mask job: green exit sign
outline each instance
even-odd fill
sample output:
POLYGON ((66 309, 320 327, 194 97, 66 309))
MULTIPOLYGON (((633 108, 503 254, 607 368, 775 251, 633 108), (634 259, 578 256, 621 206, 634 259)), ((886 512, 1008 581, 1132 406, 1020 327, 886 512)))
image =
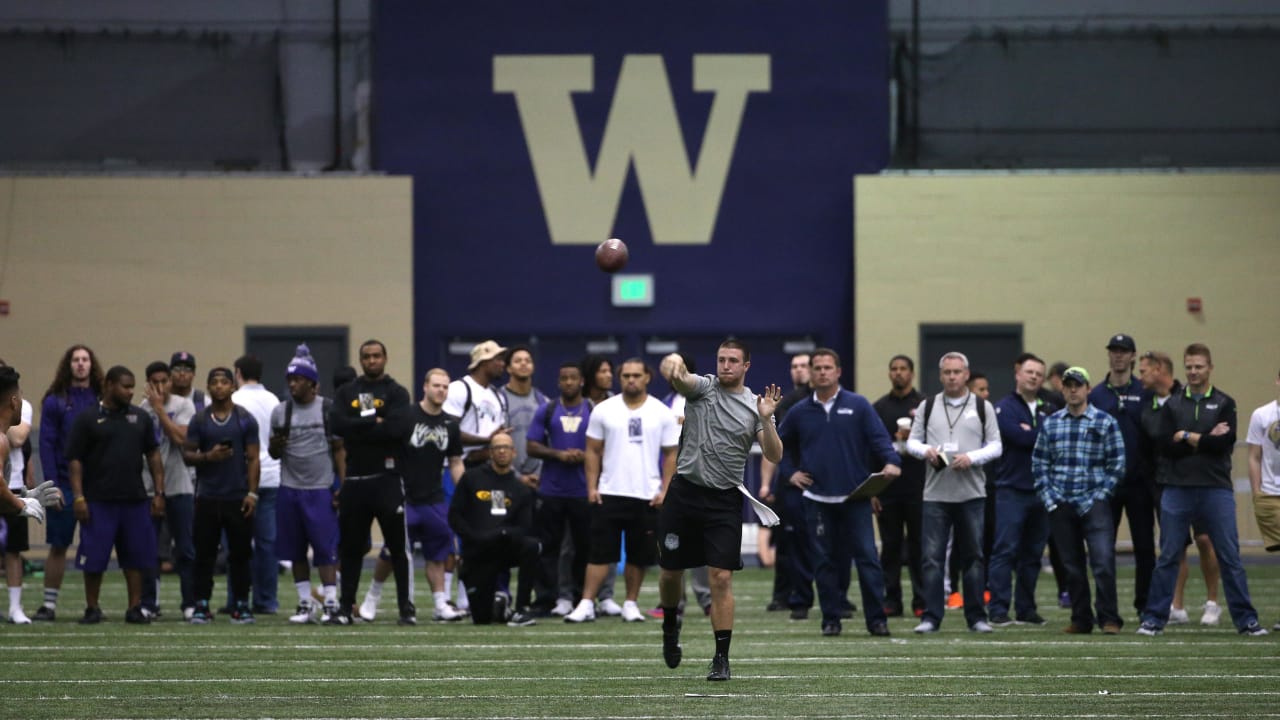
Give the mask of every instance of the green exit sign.
POLYGON ((654 279, 652 274, 617 274, 612 277, 612 305, 616 307, 652 307, 654 303, 654 279))

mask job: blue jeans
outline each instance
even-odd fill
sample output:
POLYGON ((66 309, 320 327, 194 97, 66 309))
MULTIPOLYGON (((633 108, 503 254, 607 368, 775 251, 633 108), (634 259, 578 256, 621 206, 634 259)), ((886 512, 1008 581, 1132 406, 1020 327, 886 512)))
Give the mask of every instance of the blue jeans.
POLYGON ((194 607, 196 601, 193 582, 193 568, 195 553, 193 536, 194 516, 194 495, 190 494, 166 496, 166 519, 168 523, 170 535, 174 545, 173 552, 174 569, 179 578, 182 608, 194 607))
POLYGON ((851 563, 856 563, 867 628, 887 621, 883 607, 884 581, 876 549, 870 501, 847 501, 843 503, 825 503, 804 499, 804 507, 819 602, 823 616, 823 623, 840 623, 851 578, 851 563))
POLYGON ((1034 491, 1003 487, 996 489, 995 504, 996 527, 992 555, 988 569, 988 588, 991 594, 989 610, 991 617, 1007 616, 1010 609, 1011 593, 1017 619, 1024 619, 1036 611, 1035 590, 1041 567, 1041 558, 1049 536, 1049 517, 1041 501, 1034 491), (1013 577, 1016 576, 1016 594, 1013 587, 1013 577))
POLYGON ((1123 622, 1118 612, 1115 566, 1115 533, 1110 504, 1105 500, 1093 504, 1084 516, 1080 516, 1074 506, 1064 503, 1050 514, 1051 529, 1066 573, 1071 602, 1071 621, 1074 626, 1087 632, 1092 631, 1095 623, 1104 625, 1111 623, 1122 626, 1123 622), (1092 608, 1086 561, 1093 574, 1097 597, 1096 618, 1092 608))
POLYGON ((1185 550, 1186 539, 1193 523, 1211 537, 1220 567, 1223 585, 1233 623, 1239 631, 1257 620, 1257 613, 1251 602, 1245 572, 1240 560, 1233 490, 1226 488, 1164 486, 1160 505, 1160 550, 1143 619, 1154 623, 1161 628, 1167 623, 1180 562, 1185 550))
POLYGON ((254 550, 251 567, 252 584, 253 588, 252 603, 253 609, 257 611, 278 611, 277 589, 278 575, 278 565, 276 551, 277 522, 276 511, 278 488, 261 488, 257 491, 259 496, 254 513, 254 550))
POLYGON ((947 502, 927 501, 923 503, 923 553, 922 569, 926 606, 922 619, 929 621, 940 627, 945 611, 944 584, 943 580, 948 538, 955 529, 951 563, 963 576, 964 613, 967 625, 986 620, 987 616, 983 601, 984 581, 984 564, 982 554, 985 498, 976 498, 965 502, 947 502))

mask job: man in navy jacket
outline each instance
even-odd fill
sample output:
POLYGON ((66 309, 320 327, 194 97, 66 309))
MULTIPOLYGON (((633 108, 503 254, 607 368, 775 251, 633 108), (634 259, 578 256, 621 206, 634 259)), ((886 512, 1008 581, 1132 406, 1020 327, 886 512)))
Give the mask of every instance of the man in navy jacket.
POLYGON ((811 353, 811 380, 814 394, 791 408, 778 431, 786 451, 778 475, 802 490, 822 617, 822 634, 831 637, 841 633, 841 615, 850 580, 852 562, 856 561, 868 632, 876 636, 890 635, 883 606, 884 581, 875 546, 870 500, 852 500, 847 497, 872 472, 874 454, 886 476, 897 478, 902 462, 876 412, 864 397, 839 387, 840 359, 835 351, 823 348, 811 353))
POLYGON ((1115 334, 1107 342, 1109 370, 1103 382, 1091 390, 1088 403, 1117 419, 1125 447, 1126 472, 1110 501, 1114 526, 1118 529, 1123 514, 1127 516, 1135 564, 1134 607, 1140 614, 1146 605, 1153 571, 1156 563, 1155 522, 1157 511, 1155 496, 1151 494, 1143 477, 1140 447, 1142 413, 1145 399, 1143 384, 1133 373, 1136 355, 1136 344, 1133 338, 1125 334, 1115 334))
POLYGON ((1046 621, 1038 614, 1035 598, 1036 583, 1041 570, 1041 557, 1049 537, 1049 515, 1035 492, 1031 461, 1033 449, 1045 418, 1059 408, 1039 396, 1045 373, 1045 363, 1032 353, 1023 353, 1015 362, 1015 390, 995 405, 1003 449, 1003 453, 995 481, 995 536, 988 576, 988 586, 991 593, 989 611, 992 626, 1007 626, 1014 622, 1009 616, 1011 601, 1018 622, 1040 625, 1046 621), (1016 598, 1012 593, 1016 576, 1016 598))

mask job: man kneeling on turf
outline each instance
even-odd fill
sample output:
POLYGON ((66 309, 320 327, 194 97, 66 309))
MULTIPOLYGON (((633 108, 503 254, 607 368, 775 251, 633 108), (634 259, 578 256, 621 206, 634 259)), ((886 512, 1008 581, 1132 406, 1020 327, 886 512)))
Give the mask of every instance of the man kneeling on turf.
POLYGON ((512 627, 535 625, 536 621, 529 607, 539 568, 540 546, 533 531, 534 494, 532 490, 520 482, 513 471, 514 443, 510 435, 496 432, 488 445, 490 461, 467 470, 458 483, 449 510, 448 519, 461 544, 460 578, 467 590, 474 624, 485 624, 505 621, 512 627), (499 573, 514 566, 520 567, 516 612, 507 617, 509 608, 505 593, 498 593, 499 573))

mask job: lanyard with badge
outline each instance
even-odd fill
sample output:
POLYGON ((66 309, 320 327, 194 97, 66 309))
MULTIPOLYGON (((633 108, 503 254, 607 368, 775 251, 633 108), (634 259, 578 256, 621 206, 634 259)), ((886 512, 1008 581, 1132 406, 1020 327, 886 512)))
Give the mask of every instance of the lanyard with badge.
POLYGON ((950 441, 943 444, 942 448, 943 452, 954 453, 959 451, 958 443, 954 441, 954 429, 956 425, 964 416, 970 400, 974 396, 971 391, 966 397, 964 402, 960 407, 958 413, 953 420, 950 410, 950 404, 944 401, 944 412, 948 426, 950 441))

